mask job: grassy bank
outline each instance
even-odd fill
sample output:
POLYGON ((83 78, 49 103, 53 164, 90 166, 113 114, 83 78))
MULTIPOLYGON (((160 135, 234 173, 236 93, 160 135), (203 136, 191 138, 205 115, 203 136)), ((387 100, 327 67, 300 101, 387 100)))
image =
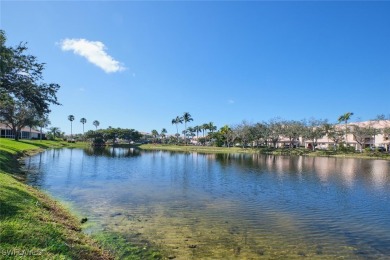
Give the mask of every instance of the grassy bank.
POLYGON ((145 150, 156 150, 173 151, 188 152, 211 153, 255 153, 273 155, 300 156, 310 156, 333 157, 351 158, 374 159, 379 159, 390 160, 390 154, 381 152, 362 152, 364 153, 346 151, 320 150, 312 151, 308 149, 300 148, 288 149, 280 148, 276 149, 272 148, 255 148, 227 147, 219 147, 197 146, 172 145, 156 144, 144 144, 139 146, 140 149, 145 150))
POLYGON ((131 245, 114 233, 107 233, 95 234, 95 240, 81 232, 81 224, 79 219, 69 213, 67 209, 44 193, 23 183, 24 174, 20 170, 20 165, 18 161, 20 157, 33 154, 48 148, 77 147, 85 147, 87 143, 71 143, 56 141, 33 141, 25 140, 17 141, 6 139, 0 139, 0 259, 6 258, 19 259, 33 258, 40 259, 158 259, 162 257, 158 252, 147 250, 131 245))
POLYGON ((90 238, 81 232, 80 221, 71 215, 58 203, 45 194, 19 181, 23 176, 20 171, 17 159, 21 156, 36 152, 43 148, 67 146, 67 143, 46 141, 22 141, 18 142, 6 139, 0 139, 0 243, 0 257, 24 258, 31 257, 43 259, 114 259, 111 255, 99 248, 100 246, 90 238))

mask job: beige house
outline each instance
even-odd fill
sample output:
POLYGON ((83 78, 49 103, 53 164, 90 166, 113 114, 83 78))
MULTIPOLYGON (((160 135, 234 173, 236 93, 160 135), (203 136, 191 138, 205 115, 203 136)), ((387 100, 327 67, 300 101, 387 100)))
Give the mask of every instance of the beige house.
MULTIPOLYGON (((346 144, 353 147, 357 150, 363 149, 367 147, 384 147, 388 152, 390 149, 390 136, 385 134, 381 130, 377 135, 373 136, 368 136, 365 138, 363 147, 358 143, 351 132, 353 126, 366 127, 370 127, 375 129, 382 130, 385 128, 390 128, 390 120, 372 120, 374 121, 354 122, 348 123, 348 133, 346 139, 342 141, 346 143, 346 144)), ((329 149, 333 147, 335 143, 331 139, 326 136, 322 138, 317 140, 317 148, 322 149, 329 149)), ((310 148, 312 145, 312 141, 308 140, 304 140, 303 143, 306 148, 310 148)), ((345 132, 345 124, 340 124, 335 126, 345 132)))

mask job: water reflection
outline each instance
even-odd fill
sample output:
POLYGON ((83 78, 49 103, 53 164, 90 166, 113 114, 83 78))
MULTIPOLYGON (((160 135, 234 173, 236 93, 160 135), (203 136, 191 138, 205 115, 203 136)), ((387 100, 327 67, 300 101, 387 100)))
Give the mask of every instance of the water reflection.
POLYGON ((342 257, 351 258, 383 258, 390 254, 390 161, 331 158, 268 156, 253 154, 211 154, 164 152, 160 151, 142 152, 132 149, 110 148, 98 150, 52 150, 28 159, 25 165, 32 171, 28 176, 29 183, 41 187, 57 197, 70 201, 104 229, 117 231, 134 242, 145 239, 161 246, 164 251, 183 259, 210 258, 289 258, 293 257, 328 258, 342 257))
POLYGON ((86 154, 90 156, 98 156, 115 157, 119 158, 128 157, 132 157, 139 156, 140 154, 140 150, 135 148, 125 148, 105 147, 89 147, 84 149, 85 154, 86 154))

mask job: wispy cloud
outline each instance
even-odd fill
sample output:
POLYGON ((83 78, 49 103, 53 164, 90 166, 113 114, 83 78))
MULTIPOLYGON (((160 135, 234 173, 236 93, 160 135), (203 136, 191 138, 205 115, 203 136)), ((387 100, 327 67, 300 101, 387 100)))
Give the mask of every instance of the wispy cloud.
POLYGON ((86 58, 89 62, 97 66, 102 69, 107 73, 112 73, 122 71, 126 69, 120 62, 116 60, 106 53, 106 47, 102 42, 98 41, 89 41, 85 39, 64 39, 59 44, 63 51, 72 51, 76 54, 86 58))
POLYGON ((234 100, 230 99, 226 102, 228 102, 228 104, 234 104, 236 102, 234 100))

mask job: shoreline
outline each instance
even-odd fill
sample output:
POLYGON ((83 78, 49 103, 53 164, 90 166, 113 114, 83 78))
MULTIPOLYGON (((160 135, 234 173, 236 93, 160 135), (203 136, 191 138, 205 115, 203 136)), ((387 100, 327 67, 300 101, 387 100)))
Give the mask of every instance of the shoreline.
POLYGON ((87 259, 108 260, 120 258, 124 256, 134 259, 162 259, 161 254, 152 249, 143 251, 124 240, 119 238, 118 234, 101 232, 89 235, 83 232, 83 219, 63 203, 41 190, 26 184, 26 173, 23 169, 24 159, 49 149, 64 148, 85 148, 85 143, 76 145, 71 143, 51 141, 17 141, 1 138, 0 143, 0 240, 0 255, 19 258, 32 257, 51 259, 87 259))
POLYGON ((58 201, 39 189, 35 188, 24 183, 25 179, 25 172, 21 169, 23 158, 40 153, 45 150, 42 145, 38 146, 25 142, 21 143, 13 142, 9 140, 2 139, 0 142, 0 160, 1 164, 0 173, 0 192, 1 196, 0 219, 1 224, 0 235, 1 244, 0 247, 0 253, 4 256, 20 258, 27 257, 35 257, 51 259, 58 258, 99 259, 103 260, 110 259, 114 259, 110 252, 104 249, 93 239, 82 232, 80 221, 58 201))
POLYGON ((271 155, 286 156, 300 156, 319 157, 342 158, 362 159, 375 160, 390 160, 390 153, 382 153, 378 152, 366 153, 357 153, 353 152, 345 153, 339 151, 325 150, 321 150, 311 151, 306 149, 300 148, 287 149, 281 148, 274 149, 272 148, 260 148, 222 147, 196 146, 165 145, 159 144, 144 144, 137 146, 132 147, 137 147, 142 150, 159 150, 163 151, 184 152, 212 153, 234 153, 257 154, 271 155))

